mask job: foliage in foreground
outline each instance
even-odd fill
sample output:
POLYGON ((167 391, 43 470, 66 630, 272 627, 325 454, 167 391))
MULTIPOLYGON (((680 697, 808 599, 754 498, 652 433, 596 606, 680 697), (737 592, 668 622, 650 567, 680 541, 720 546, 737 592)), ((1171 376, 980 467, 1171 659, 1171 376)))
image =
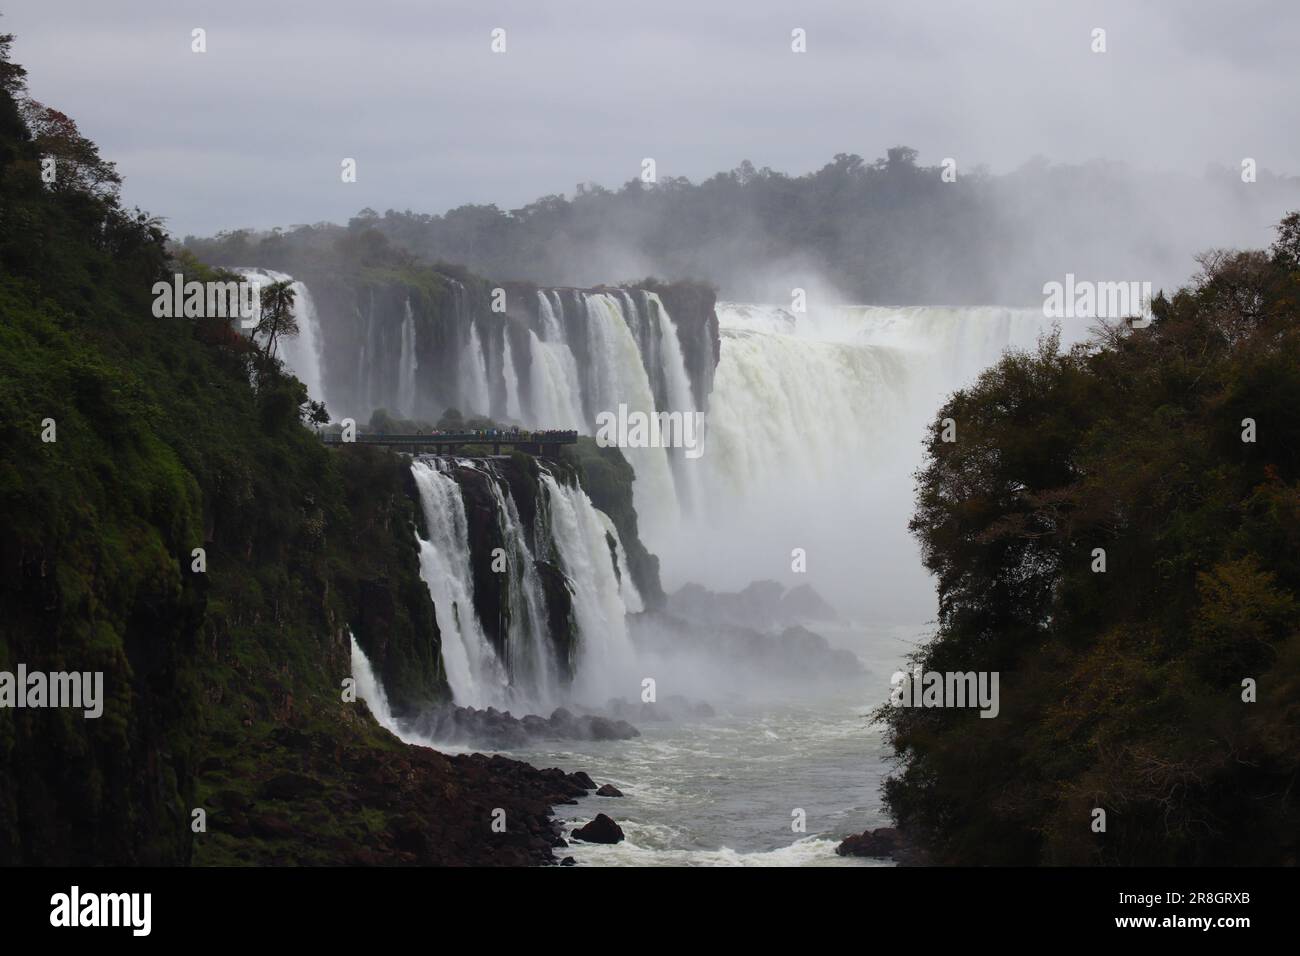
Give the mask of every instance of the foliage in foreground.
MULTIPOLYGON (((340 700, 340 681, 350 673, 350 628, 380 667, 395 701, 446 698, 433 608, 420 581, 406 468, 394 457, 370 452, 333 456, 302 423, 316 412, 301 384, 224 320, 154 317, 152 287, 178 271, 198 280, 221 278, 187 256, 171 262, 157 221, 119 206, 116 174, 67 118, 28 99, 21 69, 7 60, 8 36, 0 39, 0 405, 0 670, 103 671, 106 701, 99 720, 65 709, 0 709, 0 863, 185 863, 217 844, 194 838, 190 815, 214 789, 252 788, 276 766, 240 764, 243 754, 286 728, 325 733, 333 745, 397 746, 340 700), (40 178, 44 156, 56 157, 55 183, 40 178)), ((244 842, 244 860, 258 859, 257 841, 244 842)))
POLYGON ((912 529, 939 584, 938 631, 917 656, 925 671, 1000 671, 1001 715, 982 720, 974 710, 883 708, 880 712, 902 768, 885 786, 889 809, 940 861, 962 863, 1136 864, 1295 863, 1300 817, 1300 446, 1300 216, 1291 214, 1271 252, 1212 253, 1192 286, 1156 303, 1151 328, 1102 330, 1096 342, 1060 354, 1055 341, 1043 342, 1035 354, 1009 354, 973 386, 953 395, 931 425, 912 529), (1106 832, 1092 832, 1093 808, 1106 810, 1106 832), (942 419, 956 421, 957 441, 942 441, 942 419), (1247 677, 1257 684, 1257 703, 1242 701, 1247 677), (1243 442, 1244 418, 1255 421, 1256 441, 1243 442), (1093 572, 1097 548, 1105 550, 1106 572, 1093 572))

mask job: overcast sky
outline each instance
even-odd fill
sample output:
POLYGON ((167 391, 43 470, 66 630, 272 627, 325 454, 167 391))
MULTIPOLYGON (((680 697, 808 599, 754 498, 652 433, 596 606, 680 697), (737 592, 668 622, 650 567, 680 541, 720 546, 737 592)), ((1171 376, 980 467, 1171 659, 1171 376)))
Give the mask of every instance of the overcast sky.
POLYGON ((910 144, 929 165, 951 156, 966 170, 980 163, 1004 172, 1037 155, 1070 162, 1105 156, 1148 169, 1199 172, 1210 162, 1237 166, 1246 155, 1278 173, 1299 173, 1300 2, 1178 0, 1071 3, 829 0, 553 0, 438 2, 414 0, 207 0, 0 0, 0 30, 17 34, 14 57, 28 69, 31 95, 72 115, 126 177, 125 200, 166 218, 174 234, 347 219, 365 206, 436 212, 467 202, 494 202, 507 209, 587 181, 614 187, 639 174, 642 157, 655 157, 659 174, 701 179, 746 160, 796 174, 816 169, 840 151, 876 158, 890 145, 910 144), (358 160, 358 182, 340 182, 342 158, 358 160), (206 29, 207 53, 191 53, 191 30, 206 29), (794 28, 807 31, 807 53, 790 51, 794 28), (1092 53, 1092 30, 1105 28, 1107 53, 1092 53), (506 53, 491 52, 491 32, 506 30, 506 53))

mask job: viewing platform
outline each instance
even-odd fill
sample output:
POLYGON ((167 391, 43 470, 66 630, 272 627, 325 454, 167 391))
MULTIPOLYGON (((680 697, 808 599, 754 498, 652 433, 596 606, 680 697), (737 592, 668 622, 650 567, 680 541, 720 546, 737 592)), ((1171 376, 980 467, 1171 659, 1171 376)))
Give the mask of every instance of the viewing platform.
POLYGON ((492 447, 492 455, 500 455, 502 447, 513 448, 541 457, 558 458, 561 446, 577 444, 577 431, 556 430, 536 431, 487 429, 462 432, 438 432, 403 434, 357 433, 351 441, 344 441, 340 434, 321 434, 322 443, 330 446, 359 445, 377 445, 401 448, 417 454, 435 454, 458 455, 468 446, 492 447))

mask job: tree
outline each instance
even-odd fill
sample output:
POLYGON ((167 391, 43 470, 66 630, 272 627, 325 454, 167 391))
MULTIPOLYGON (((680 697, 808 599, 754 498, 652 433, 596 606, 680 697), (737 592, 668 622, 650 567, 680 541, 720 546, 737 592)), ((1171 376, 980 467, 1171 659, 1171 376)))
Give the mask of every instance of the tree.
POLYGON ((1272 247, 1275 260, 1281 264, 1288 265, 1292 269, 1300 268, 1300 212, 1291 212, 1277 226, 1278 237, 1272 247))
POLYGON ((289 279, 263 286, 260 292, 260 318, 256 330, 256 334, 264 337, 264 344, 261 355, 264 361, 268 363, 275 357, 275 352, 278 342, 281 338, 298 334, 299 328, 294 312, 295 292, 289 279))
POLYGON ((937 631, 916 657, 924 671, 999 673, 1001 710, 995 721, 960 708, 882 708, 878 713, 902 767, 885 785, 886 803, 897 822, 942 863, 1179 865, 1274 864, 1296 861, 1300 742, 1295 703, 1300 676, 1300 311, 1292 251, 1300 217, 1284 219, 1273 258, 1257 251, 1206 255, 1194 284, 1152 304, 1157 321, 1143 331, 1119 327, 1063 354, 1051 339, 1033 353, 1012 352, 944 404, 930 428, 912 527, 939 588, 937 631), (1108 831, 1095 835, 1087 824, 1094 807, 1108 808, 1108 831), (1247 704, 1242 697, 1245 678, 1268 690, 1247 704), (957 441, 944 441, 945 419, 957 422, 957 441), (1246 419, 1267 428, 1243 437, 1246 419), (1107 560, 1098 574, 1096 548, 1107 560))
POLYGON ((28 98, 20 102, 20 109, 39 154, 55 159, 56 176, 52 186, 56 189, 81 191, 111 203, 116 202, 121 179, 112 163, 101 158, 94 143, 81 135, 74 120, 62 112, 28 98))

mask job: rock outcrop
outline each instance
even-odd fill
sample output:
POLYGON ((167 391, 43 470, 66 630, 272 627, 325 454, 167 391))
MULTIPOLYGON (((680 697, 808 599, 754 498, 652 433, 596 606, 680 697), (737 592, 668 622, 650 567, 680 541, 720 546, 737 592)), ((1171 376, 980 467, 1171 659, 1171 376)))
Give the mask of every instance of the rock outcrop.
POLYGON ((589 843, 610 844, 615 844, 622 841, 625 837, 623 831, 615 821, 607 815, 600 813, 589 823, 571 833, 573 838, 589 843))
POLYGON ((536 715, 527 715, 520 718, 491 707, 484 709, 448 706, 425 711, 408 724, 413 732, 441 743, 473 746, 496 750, 527 748, 541 741, 574 740, 624 740, 641 736, 636 728, 626 721, 597 715, 576 715, 563 708, 557 708, 549 718, 536 715))
POLYGON ((850 856, 892 859, 901 865, 925 865, 928 861, 926 854, 911 843, 896 827, 883 827, 847 837, 837 846, 836 853, 841 856, 850 856))

